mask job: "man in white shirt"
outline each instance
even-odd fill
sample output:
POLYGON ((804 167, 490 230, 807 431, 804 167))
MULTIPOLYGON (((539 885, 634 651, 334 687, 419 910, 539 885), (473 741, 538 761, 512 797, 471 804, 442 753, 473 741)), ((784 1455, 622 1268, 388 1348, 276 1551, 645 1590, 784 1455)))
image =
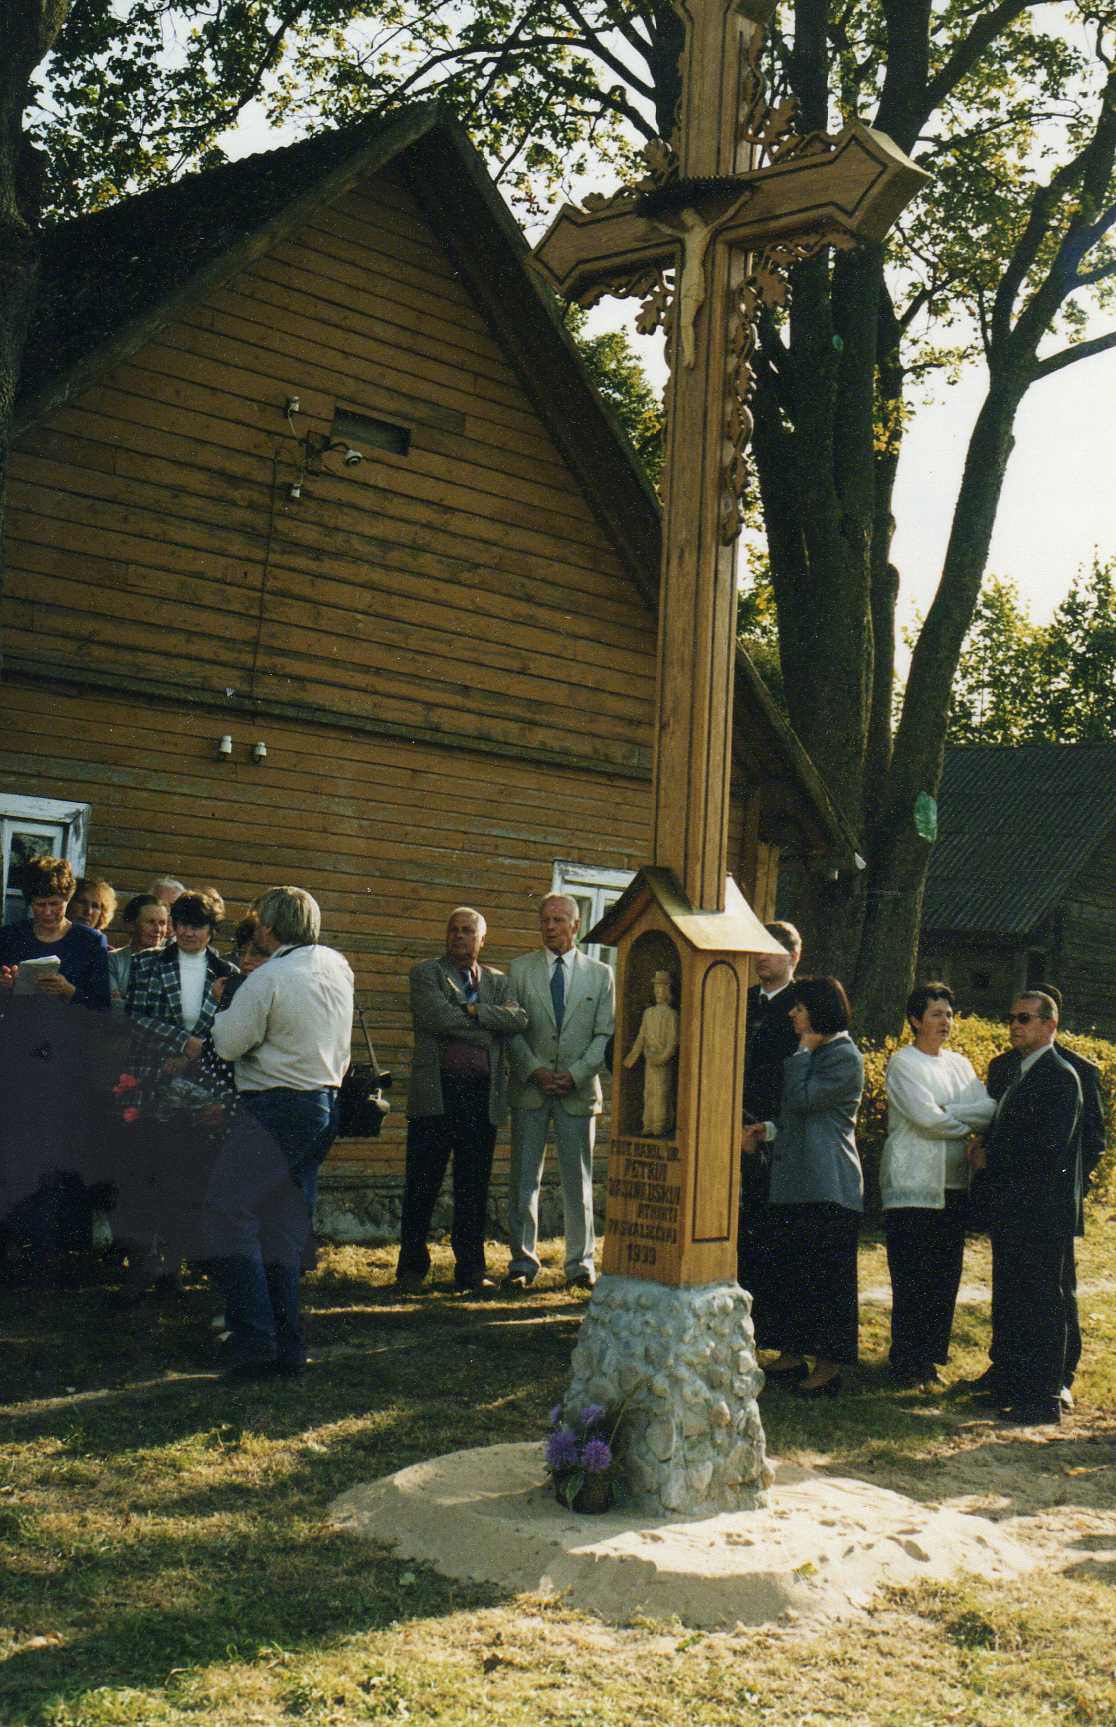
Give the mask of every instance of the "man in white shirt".
POLYGON ((269 960, 244 979, 230 1005, 215 1019, 211 1036, 218 1055, 235 1065, 238 1107, 209 1185, 208 1201, 218 1275, 225 1294, 230 1358, 227 1377, 240 1379, 301 1373, 307 1359, 299 1315, 299 1266, 313 1215, 318 1170, 336 1137, 338 1088, 349 1064, 353 1005, 353 973, 342 955, 318 944, 321 911, 305 889, 283 887, 270 890, 257 903, 256 944, 269 960))
POLYGON ((568 1288, 592 1288, 595 1282, 592 1165, 596 1118, 603 1106, 599 1076, 614 1027, 614 980, 610 967, 581 953, 574 944, 580 918, 576 900, 564 894, 550 894, 541 902, 539 916, 543 948, 512 960, 508 975, 509 992, 527 1013, 527 1030, 511 1040, 512 1085, 510 1090, 512 1151, 509 1199, 510 1263, 504 1286, 525 1289, 536 1277, 540 1264, 537 1248, 539 1195, 548 1134, 553 1128, 563 1195, 566 1279, 568 1288))

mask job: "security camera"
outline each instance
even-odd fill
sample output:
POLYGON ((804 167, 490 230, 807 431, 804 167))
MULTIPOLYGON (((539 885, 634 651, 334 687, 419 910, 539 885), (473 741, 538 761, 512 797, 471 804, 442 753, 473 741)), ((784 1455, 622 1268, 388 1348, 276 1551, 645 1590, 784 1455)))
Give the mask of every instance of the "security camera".
POLYGON ((363 455, 361 451, 351 446, 345 448, 343 459, 344 465, 352 467, 361 463, 363 459, 363 455))

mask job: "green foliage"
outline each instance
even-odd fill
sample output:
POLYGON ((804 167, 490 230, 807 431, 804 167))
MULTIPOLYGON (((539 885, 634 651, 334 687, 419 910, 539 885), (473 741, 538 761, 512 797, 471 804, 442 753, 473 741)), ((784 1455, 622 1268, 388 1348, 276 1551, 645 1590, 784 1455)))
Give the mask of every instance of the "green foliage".
POLYGON ((662 468, 664 418, 662 402, 647 378, 638 356, 623 332, 606 332, 593 336, 586 334, 587 312, 570 303, 565 310, 565 321, 598 390, 620 422, 642 464, 652 486, 658 488, 662 468))
POLYGON ((770 558, 757 547, 750 547, 747 574, 739 589, 737 615, 737 637, 768 689, 779 705, 785 712, 785 694, 779 650, 777 608, 771 579, 770 558))
MULTIPOLYGON (((865 1173, 867 1207, 874 1212, 879 1206, 878 1170, 887 1128, 886 1069, 890 1057, 901 1044, 911 1041, 906 1032, 902 1037, 860 1042, 865 1064, 865 1087, 857 1123, 857 1143, 865 1173)), ((1060 1033, 1060 1041, 1100 1067, 1107 1114, 1107 1151, 1093 1179, 1090 1196, 1090 1210, 1108 1209, 1116 1198, 1116 1042, 1094 1036, 1060 1033)), ((968 1058, 979 1078, 985 1079, 991 1059, 1008 1047, 1004 1025, 978 1016, 963 1016, 955 1020, 949 1046, 968 1058)))
POLYGON ((630 69, 602 78, 602 40, 614 26, 612 0, 573 9, 556 0, 451 0, 416 6, 397 0, 242 0, 213 6, 210 0, 137 0, 123 7, 106 0, 76 0, 46 72, 34 133, 49 155, 49 201, 58 214, 103 206, 129 191, 223 159, 228 130, 253 106, 270 123, 309 133, 435 95, 461 116, 503 182, 536 207, 593 165, 627 160, 634 137, 654 134, 644 108, 651 89, 641 52, 630 69))
POLYGON ((1094 562, 1091 570, 1059 606, 1048 626, 1033 625, 1023 609, 1014 584, 993 579, 982 593, 963 650, 951 701, 948 741, 961 744, 1094 743, 1116 739, 1116 561, 1094 562))
POLYGON ((981 593, 964 646, 951 696, 948 738, 955 744, 1016 744, 1030 740, 1036 718, 1035 710, 1043 695, 1038 681, 1044 631, 1029 620, 1014 582, 994 577, 981 593))
POLYGON ((1088 743, 1116 739, 1116 559, 1103 565, 1095 559, 1088 581, 1072 590, 1057 610, 1049 630, 1044 633, 1038 665, 1043 705, 1041 731, 1049 741, 1088 743))

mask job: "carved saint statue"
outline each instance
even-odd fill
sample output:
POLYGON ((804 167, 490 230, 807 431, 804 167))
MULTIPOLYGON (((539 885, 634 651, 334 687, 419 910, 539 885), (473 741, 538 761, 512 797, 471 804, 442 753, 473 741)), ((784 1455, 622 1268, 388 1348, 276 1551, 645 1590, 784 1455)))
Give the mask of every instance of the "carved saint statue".
POLYGON ((671 1004, 672 980, 669 971, 657 971, 653 979, 654 1004, 644 1010, 638 1035, 624 1061, 625 1067, 633 1067, 642 1056, 644 1063, 644 1083, 642 1133, 650 1137, 661 1137, 670 1133, 674 1125, 675 1097, 675 1070, 679 1036, 679 1013, 671 1004))

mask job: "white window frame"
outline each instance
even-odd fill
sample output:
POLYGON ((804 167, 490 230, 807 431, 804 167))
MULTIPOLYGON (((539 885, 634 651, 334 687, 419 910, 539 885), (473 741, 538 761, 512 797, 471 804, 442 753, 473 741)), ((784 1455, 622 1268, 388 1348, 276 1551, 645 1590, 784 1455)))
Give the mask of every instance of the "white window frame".
MULTIPOLYGON (((0 792, 0 832, 5 834, 8 821, 62 825, 64 832, 62 855, 70 864, 76 878, 84 874, 92 805, 65 800, 33 797, 0 792)), ((7 903, 9 855, 6 837, 0 852, 0 907, 7 903)))
POLYGON ((588 957, 614 964, 615 948, 585 941, 586 934, 595 926, 609 906, 616 902, 634 878, 635 872, 557 859, 553 865, 551 893, 568 893, 582 901, 589 899, 591 903, 591 916, 583 919, 578 931, 577 944, 588 957))

